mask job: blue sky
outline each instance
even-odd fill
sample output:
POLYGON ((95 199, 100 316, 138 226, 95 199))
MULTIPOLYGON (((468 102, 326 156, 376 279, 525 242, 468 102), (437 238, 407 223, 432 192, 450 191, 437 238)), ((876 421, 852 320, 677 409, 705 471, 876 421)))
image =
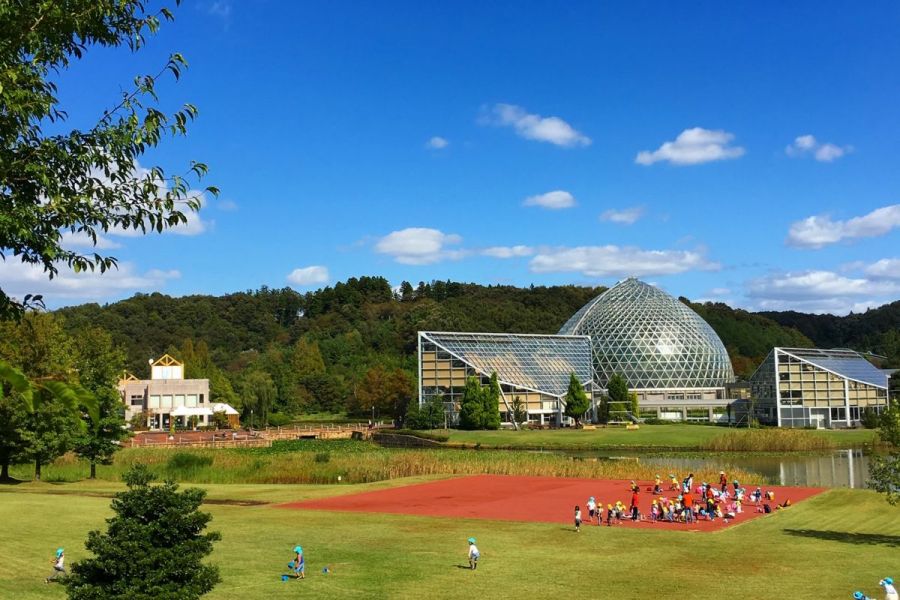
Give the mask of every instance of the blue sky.
POLYGON ((165 110, 192 101, 201 112, 186 138, 169 141, 139 162, 181 171, 191 158, 210 164, 208 183, 222 188, 180 234, 104 238, 123 265, 119 272, 102 276, 65 273, 51 284, 14 265, 4 267, 5 287, 14 293, 43 292, 51 307, 87 301, 109 302, 139 292, 219 294, 266 285, 305 291, 358 275, 383 275, 393 283, 436 279, 513 284, 609 284, 632 274, 674 293, 746 307, 846 313, 900 298, 900 22, 896 3, 780 2, 712 3, 497 3, 186 1, 144 51, 96 50, 60 78, 60 98, 73 126, 87 126, 137 74, 156 72, 170 52, 181 51, 192 65, 179 83, 167 82, 159 88, 165 110))

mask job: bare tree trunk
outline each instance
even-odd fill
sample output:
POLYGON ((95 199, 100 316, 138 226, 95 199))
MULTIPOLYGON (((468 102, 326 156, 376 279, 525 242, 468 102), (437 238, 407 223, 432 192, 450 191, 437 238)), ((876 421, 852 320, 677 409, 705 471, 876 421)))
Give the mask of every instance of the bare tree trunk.
POLYGON ((41 478, 41 464, 40 459, 36 459, 35 462, 35 480, 40 482, 41 478))
POLYGON ((0 481, 10 481, 9 472, 9 464, 8 460, 4 460, 4 461, 0 467, 0 481))
POLYGON ((96 464, 94 460, 92 460, 90 464, 90 479, 96 479, 96 464))

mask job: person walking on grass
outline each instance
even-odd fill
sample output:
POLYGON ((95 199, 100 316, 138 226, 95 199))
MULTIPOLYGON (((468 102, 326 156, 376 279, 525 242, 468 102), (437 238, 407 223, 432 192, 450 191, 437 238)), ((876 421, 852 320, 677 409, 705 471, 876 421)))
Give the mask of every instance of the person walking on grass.
POLYGON ((900 597, 894 585, 893 579, 890 577, 886 577, 880 581, 879 580, 879 585, 883 587, 885 592, 885 600, 898 600, 900 597))
POLYGON ((575 506, 574 514, 575 532, 580 532, 580 528, 582 521, 582 515, 581 511, 580 506, 575 506))
POLYGON ((477 562, 480 557, 480 553, 476 545, 476 540, 473 536, 467 539, 469 545, 468 556, 469 566, 471 570, 477 569, 477 562))
POLYGON ((65 557, 63 548, 58 548, 55 555, 55 558, 51 560, 51 564, 53 564, 53 573, 45 579, 46 583, 57 581, 62 577, 66 577, 67 573, 64 566, 65 557))

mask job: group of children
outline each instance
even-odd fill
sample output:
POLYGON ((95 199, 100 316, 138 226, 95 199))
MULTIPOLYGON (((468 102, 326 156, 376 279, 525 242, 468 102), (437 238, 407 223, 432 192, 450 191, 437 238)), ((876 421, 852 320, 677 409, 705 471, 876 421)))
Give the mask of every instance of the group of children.
MULTIPOLYGON (((700 520, 724 519, 726 523, 742 513, 745 501, 749 500, 756 508, 756 512, 769 513, 774 509, 788 508, 792 502, 788 499, 782 504, 775 503, 775 491, 764 491, 758 487, 749 495, 736 479, 730 485, 726 473, 720 471, 718 486, 704 482, 695 488, 693 472, 680 482, 673 474, 669 474, 668 492, 678 492, 677 496, 667 497, 662 488, 662 478, 656 475, 653 487, 646 490, 654 495, 647 515, 640 510, 640 486, 632 480, 630 485, 631 499, 627 506, 619 500, 606 505, 605 514, 607 527, 627 520, 636 521, 693 523, 700 520)), ((597 525, 603 525, 605 507, 592 496, 586 501, 589 523, 596 521, 597 525)), ((583 521, 581 507, 577 504, 574 515, 575 531, 579 532, 583 521)))

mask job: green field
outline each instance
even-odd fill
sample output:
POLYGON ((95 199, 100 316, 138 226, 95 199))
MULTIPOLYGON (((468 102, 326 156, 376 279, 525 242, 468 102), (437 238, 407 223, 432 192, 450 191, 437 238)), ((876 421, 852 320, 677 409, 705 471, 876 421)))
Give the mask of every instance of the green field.
MULTIPOLYGON (((450 442, 474 445, 478 444, 482 447, 566 449, 574 450, 657 449, 673 449, 696 450, 704 449, 714 438, 740 430, 706 425, 674 424, 670 425, 642 425, 637 430, 628 430, 623 427, 600 428, 595 430, 522 430, 475 431, 447 430, 450 442)), ((762 431, 807 436, 813 440, 825 440, 831 448, 857 447, 874 442, 876 438, 876 431, 863 429, 847 430, 786 430, 768 429, 762 431)), ((759 452, 773 449, 762 446, 759 452)))
MULTIPOLYGON (((860 588, 874 596, 879 578, 896 573, 900 534, 899 511, 871 491, 833 490, 784 511, 713 533, 700 533, 589 527, 577 535, 562 525, 284 510, 270 505, 249 506, 208 504, 204 508, 213 514, 212 528, 223 534, 210 559, 221 568, 222 580, 209 599, 325 597, 336 598, 560 598, 720 597, 843 598, 860 588), (308 580, 283 583, 279 578, 297 542, 304 546, 308 563, 308 580), (483 556, 478 572, 457 568, 465 562, 466 537, 477 536, 483 556), (332 574, 321 574, 323 565, 332 566, 332 574)), ((65 545, 70 563, 85 556, 83 542, 88 530, 104 526, 109 500, 96 494, 108 494, 121 487, 111 482, 84 482, 72 484, 24 484, 0 487, 0 515, 4 543, 0 545, 0 597, 26 600, 65 597, 61 586, 43 584, 54 548, 65 545)), ((213 500, 277 502, 405 484, 419 479, 353 486, 217 485, 205 486, 213 500)))

